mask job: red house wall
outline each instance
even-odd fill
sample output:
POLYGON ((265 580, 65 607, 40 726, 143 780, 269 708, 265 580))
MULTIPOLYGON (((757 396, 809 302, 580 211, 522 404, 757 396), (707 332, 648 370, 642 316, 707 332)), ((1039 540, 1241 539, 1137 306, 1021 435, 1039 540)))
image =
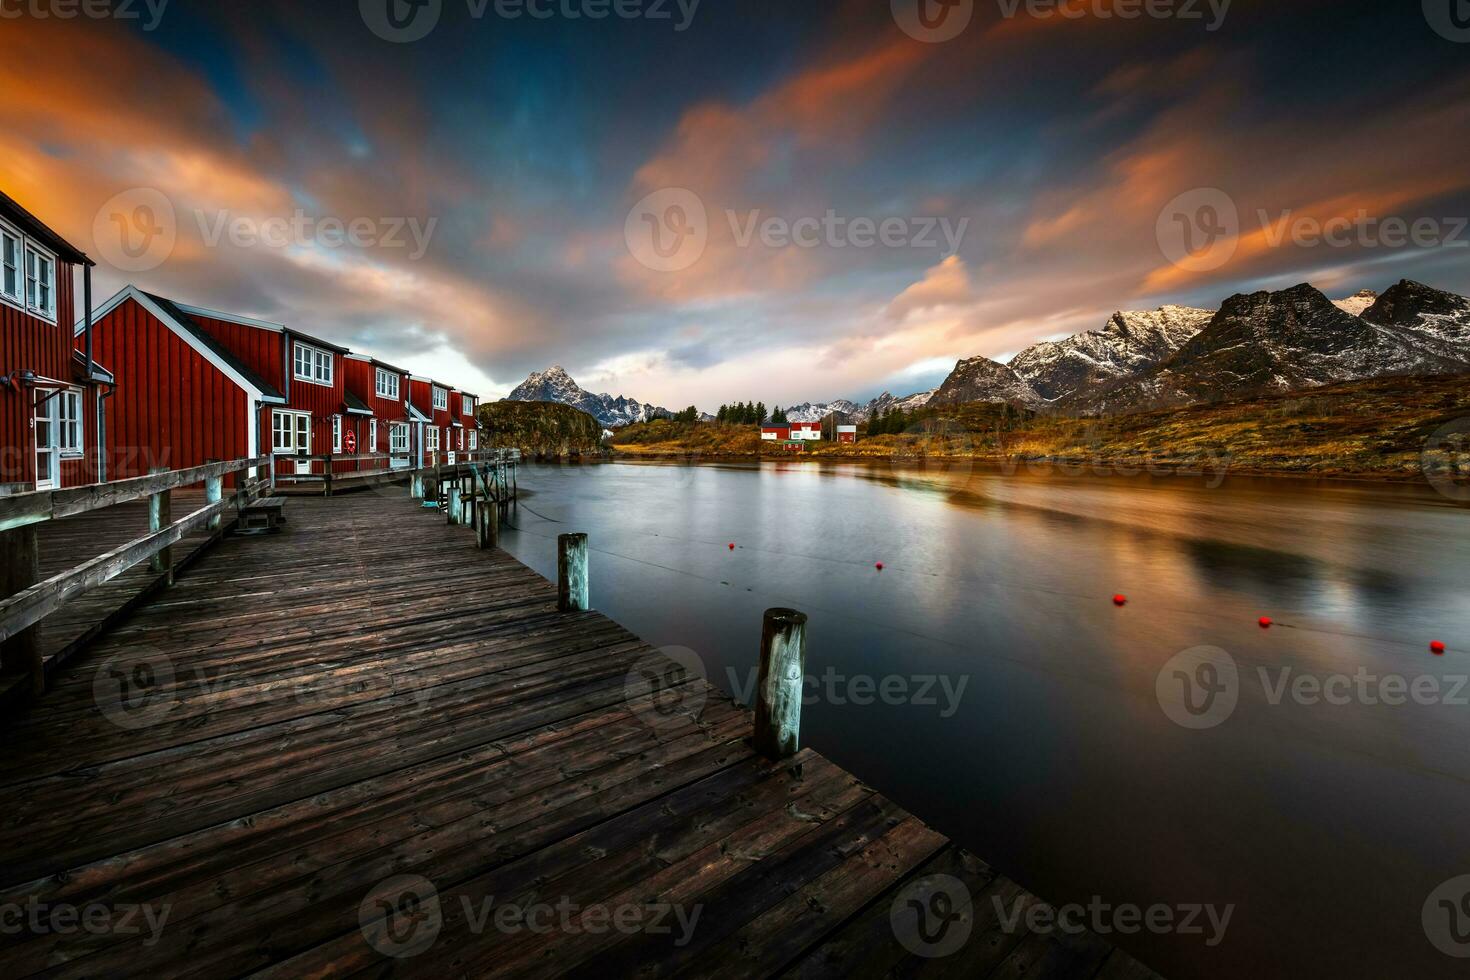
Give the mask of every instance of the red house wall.
POLYGON ((157 466, 172 469, 200 465, 211 459, 232 460, 249 456, 248 429, 249 396, 213 364, 131 297, 93 325, 94 357, 117 378, 117 391, 104 402, 107 434, 107 475, 110 480, 144 475, 157 466))
MULTIPOLYGON (((55 272, 57 323, 52 324, 7 303, 0 303, 0 375, 28 369, 45 378, 70 382, 72 378, 72 326, 75 316, 73 291, 74 265, 57 260, 55 272)), ((0 388, 0 483, 34 483, 35 478, 33 389, 17 384, 0 388)), ((65 461, 61 466, 64 485, 73 485, 68 478, 69 471, 78 470, 80 464, 65 461)), ((94 412, 89 392, 84 409, 89 417, 94 412)), ((89 454, 95 451, 95 442, 88 439, 87 448, 89 454)))

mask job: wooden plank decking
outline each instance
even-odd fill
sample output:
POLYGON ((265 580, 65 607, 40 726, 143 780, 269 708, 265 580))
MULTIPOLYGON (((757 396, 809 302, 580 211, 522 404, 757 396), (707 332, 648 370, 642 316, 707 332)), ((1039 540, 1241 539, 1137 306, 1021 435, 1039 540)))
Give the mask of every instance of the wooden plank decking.
MULTIPOLYGON (((155 592, 168 575, 152 571, 146 561, 70 602, 38 624, 38 644, 48 676, 87 645, 97 635, 155 592)), ((147 500, 139 500, 36 525, 42 581, 149 532, 147 500)), ((187 535, 173 550, 175 568, 188 567, 215 535, 201 526, 187 535)), ((30 677, 19 674, 0 674, 0 711, 29 698, 30 677)), ((174 492, 176 509, 183 514, 204 504, 203 490, 183 490, 174 492)))
POLYGON ((652 695, 628 679, 660 659, 645 643, 598 613, 557 614, 554 587, 502 552, 476 551, 472 535, 392 489, 328 499, 292 499, 283 534, 223 540, 165 591, 59 671, 48 697, 5 726, 0 793, 0 909, 23 908, 43 925, 0 931, 0 975, 108 976, 551 975, 1152 977, 1143 966, 1095 937, 1005 931, 996 912, 1036 900, 823 757, 807 750, 783 764, 764 761, 749 748, 750 714, 702 681, 682 680, 652 695), (891 918, 921 879, 940 874, 965 882, 972 903, 926 905, 970 938, 949 956, 919 957, 899 941, 891 918))

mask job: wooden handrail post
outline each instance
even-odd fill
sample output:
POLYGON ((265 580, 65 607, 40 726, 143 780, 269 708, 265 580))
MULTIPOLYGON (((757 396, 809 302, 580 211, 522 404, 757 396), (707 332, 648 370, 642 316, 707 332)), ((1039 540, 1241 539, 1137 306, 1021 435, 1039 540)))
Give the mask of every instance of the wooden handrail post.
POLYGON ((479 502, 478 546, 482 549, 493 549, 498 547, 499 535, 499 513, 498 504, 488 496, 483 496, 479 502))
MULTIPOLYGON (((157 532, 172 524, 171 507, 171 490, 167 489, 154 493, 149 498, 149 532, 157 532)), ((150 567, 156 573, 167 573, 167 584, 173 585, 173 551, 171 546, 158 551, 150 560, 150 567)), ((169 471, 165 468, 154 468, 150 473, 165 473, 169 471)))
MULTIPOLYGON (((205 501, 209 504, 217 503, 223 499, 223 489, 224 479, 223 475, 206 477, 204 482, 205 490, 205 501)), ((222 525, 222 513, 210 518, 207 523, 209 532, 218 531, 222 525)), ((208 463, 219 462, 214 459, 208 459, 208 463)))
POLYGON ((773 608, 765 611, 763 620, 753 739, 755 749, 768 758, 783 759, 795 754, 799 747, 799 730, 804 678, 807 615, 793 609, 773 608))
MULTIPOLYGON (((40 579, 39 558, 36 525, 25 525, 0 533, 0 598, 6 598, 34 586, 40 579)), ((39 643, 39 628, 34 624, 10 639, 0 643, 0 661, 7 671, 26 672, 31 676, 31 693, 37 697, 44 693, 45 679, 39 643)))
POLYGON ((588 535, 584 533, 570 533, 558 535, 558 608, 561 612, 584 611, 590 609, 588 570, 588 535))
POLYGON ((452 479, 447 489, 446 504, 446 522, 451 525, 458 524, 460 519, 460 487, 458 479, 452 479))
POLYGON ((333 484, 334 454, 329 452, 326 455, 324 463, 324 497, 331 497, 333 493, 333 484))

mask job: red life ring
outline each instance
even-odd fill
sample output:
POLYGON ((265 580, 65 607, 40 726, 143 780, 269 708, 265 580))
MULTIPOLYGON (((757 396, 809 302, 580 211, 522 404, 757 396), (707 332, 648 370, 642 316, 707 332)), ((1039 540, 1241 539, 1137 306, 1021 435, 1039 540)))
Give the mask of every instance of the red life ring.
POLYGON ((357 444, 355 432, 348 430, 344 434, 344 448, 346 452, 350 454, 356 452, 357 444))

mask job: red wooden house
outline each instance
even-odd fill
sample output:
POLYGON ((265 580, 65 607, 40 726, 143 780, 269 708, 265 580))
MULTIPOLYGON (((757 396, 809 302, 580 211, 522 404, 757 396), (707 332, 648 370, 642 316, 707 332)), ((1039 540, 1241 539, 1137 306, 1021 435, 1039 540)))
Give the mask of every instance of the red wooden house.
POLYGON ((461 416, 457 409, 451 409, 452 388, 427 378, 412 376, 410 380, 410 403, 421 437, 420 465, 433 465, 440 462, 450 462, 450 453, 456 453, 458 441, 455 428, 457 423, 462 425, 461 416))
POLYGON ((347 388, 347 349, 277 323, 182 304, 129 285, 105 303, 95 312, 93 330, 98 357, 113 357, 123 364, 117 395, 107 401, 109 477, 137 476, 153 467, 180 468, 215 459, 235 459, 253 455, 274 455, 276 478, 321 477, 326 454, 350 455, 347 445, 361 446, 375 408, 347 388))
POLYGON ((0 494, 82 485, 102 479, 98 406, 112 390, 114 378, 99 365, 85 339, 81 350, 74 349, 70 327, 75 315, 74 287, 76 267, 82 267, 86 292, 90 294, 90 271, 95 263, 11 198, 0 192, 0 494))
MULTIPOLYGON (((355 449, 347 449, 349 454, 370 455, 385 454, 390 468, 403 468, 412 465, 415 451, 414 422, 409 409, 409 374, 404 370, 365 355, 350 353, 346 359, 346 377, 350 432, 355 449)), ((381 468, 383 464, 372 460, 362 462, 354 468, 364 470, 381 468)))

